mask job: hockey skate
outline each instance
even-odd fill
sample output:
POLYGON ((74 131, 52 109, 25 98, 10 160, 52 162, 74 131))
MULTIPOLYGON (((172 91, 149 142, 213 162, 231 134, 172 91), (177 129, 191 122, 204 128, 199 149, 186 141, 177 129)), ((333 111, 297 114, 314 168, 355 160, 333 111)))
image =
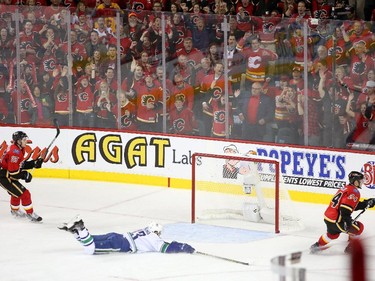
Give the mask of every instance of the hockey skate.
POLYGON ((316 254, 321 252, 331 247, 328 245, 320 246, 318 242, 314 243, 310 248, 310 254, 316 254))
POLYGON ((321 251, 320 247, 318 242, 314 243, 313 245, 311 245, 310 249, 310 253, 313 254, 314 254, 321 251))
POLYGON ((15 210, 11 209, 11 213, 13 217, 14 216, 16 218, 23 218, 27 215, 19 210, 15 210))
POLYGON ((78 214, 77 216, 70 220, 70 221, 59 226, 57 227, 61 230, 67 231, 71 233, 78 233, 78 230, 82 230, 85 228, 84 223, 80 216, 78 214))
POLYGON ((40 222, 42 221, 42 217, 41 217, 34 212, 30 214, 26 214, 26 217, 32 222, 40 222))

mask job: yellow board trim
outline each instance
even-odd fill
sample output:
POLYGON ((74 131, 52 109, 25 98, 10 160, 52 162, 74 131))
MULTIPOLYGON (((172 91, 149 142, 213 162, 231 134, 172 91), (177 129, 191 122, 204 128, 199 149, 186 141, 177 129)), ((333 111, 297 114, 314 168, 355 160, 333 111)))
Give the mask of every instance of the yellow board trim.
MULTIPOLYGON (((145 185, 166 187, 182 189, 191 189, 191 180, 176 178, 168 178, 160 176, 155 176, 119 173, 94 171, 76 170, 72 170, 52 169, 44 168, 34 171, 34 176, 44 178, 56 178, 69 179, 86 180, 101 181, 145 185)), ((310 203, 323 204, 328 205, 334 194, 326 194, 311 192, 289 190, 289 195, 292 201, 310 203)), ((233 184, 219 184, 215 183, 217 191, 227 190, 227 193, 238 194, 242 194, 243 192, 241 186, 233 184), (222 188, 225 185, 225 189, 222 188)))

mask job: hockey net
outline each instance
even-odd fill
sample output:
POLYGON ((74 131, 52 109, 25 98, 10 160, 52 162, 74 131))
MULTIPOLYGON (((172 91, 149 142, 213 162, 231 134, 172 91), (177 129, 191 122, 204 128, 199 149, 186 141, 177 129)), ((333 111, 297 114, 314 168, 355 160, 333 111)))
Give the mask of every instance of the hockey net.
POLYGON ((199 222, 219 220, 233 220, 246 221, 254 223, 264 223, 274 225, 274 232, 279 234, 280 230, 296 230, 301 228, 300 218, 294 210, 292 201, 288 191, 280 173, 280 165, 277 159, 260 157, 255 155, 243 156, 236 154, 216 154, 196 153, 192 155, 192 202, 191 219, 192 223, 199 222))

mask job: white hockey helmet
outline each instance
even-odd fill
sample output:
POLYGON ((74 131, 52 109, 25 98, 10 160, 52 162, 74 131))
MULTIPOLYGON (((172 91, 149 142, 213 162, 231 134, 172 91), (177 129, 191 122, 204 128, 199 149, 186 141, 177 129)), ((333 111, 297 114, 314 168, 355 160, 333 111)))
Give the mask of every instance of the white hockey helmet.
POLYGON ((159 236, 160 236, 163 229, 163 226, 160 224, 153 221, 149 223, 148 228, 149 231, 154 233, 158 235, 159 236))

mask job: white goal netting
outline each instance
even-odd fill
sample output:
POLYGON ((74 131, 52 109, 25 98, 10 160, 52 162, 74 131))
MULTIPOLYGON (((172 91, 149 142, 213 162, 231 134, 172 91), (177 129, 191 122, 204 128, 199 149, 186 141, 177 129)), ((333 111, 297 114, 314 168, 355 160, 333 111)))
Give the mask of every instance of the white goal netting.
POLYGON ((276 233, 281 230, 293 230, 302 228, 298 214, 294 211, 293 204, 285 184, 279 171, 279 164, 277 160, 269 158, 264 158, 253 155, 247 156, 243 156, 236 154, 202 154, 198 153, 193 155, 193 165, 192 178, 193 182, 192 207, 192 222, 198 221, 217 220, 238 220, 256 223, 274 224, 276 233))

